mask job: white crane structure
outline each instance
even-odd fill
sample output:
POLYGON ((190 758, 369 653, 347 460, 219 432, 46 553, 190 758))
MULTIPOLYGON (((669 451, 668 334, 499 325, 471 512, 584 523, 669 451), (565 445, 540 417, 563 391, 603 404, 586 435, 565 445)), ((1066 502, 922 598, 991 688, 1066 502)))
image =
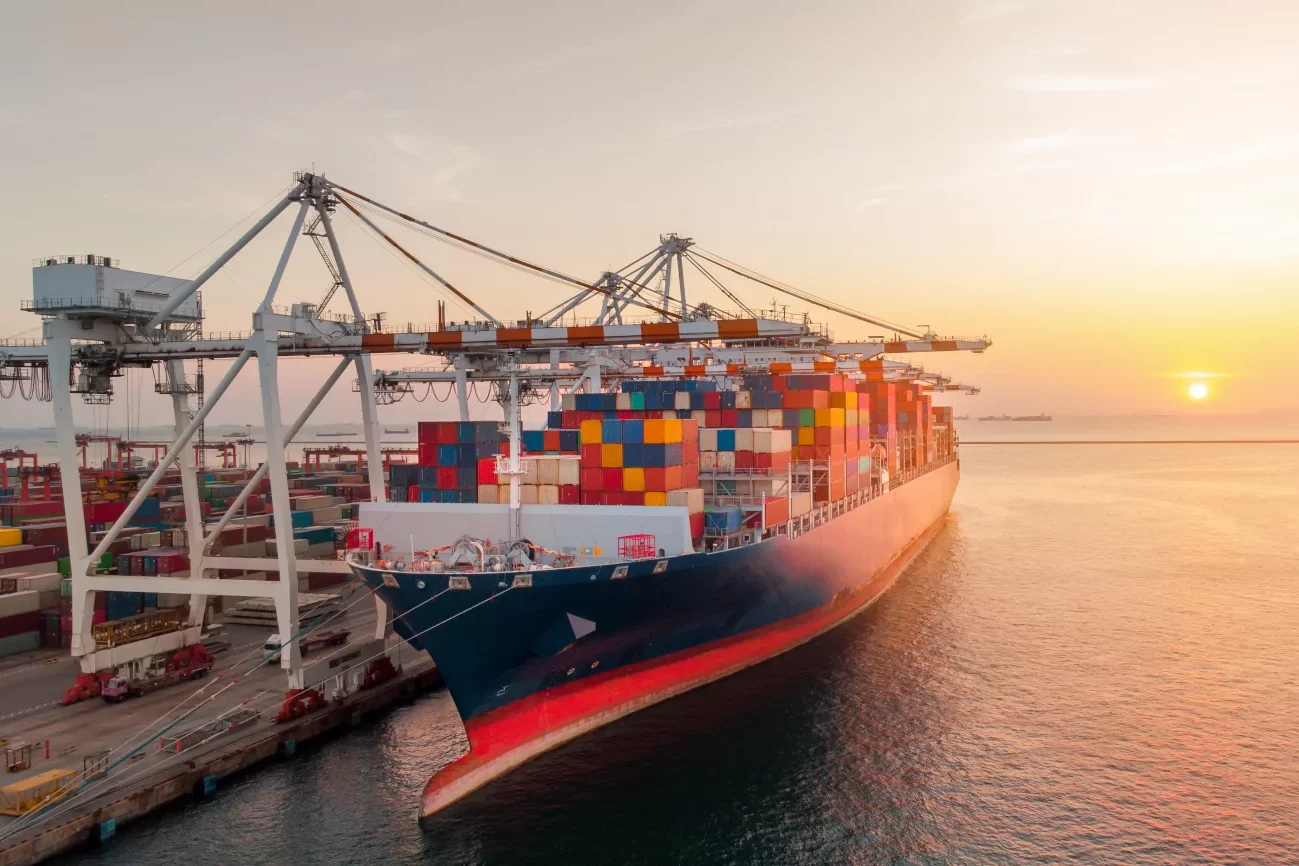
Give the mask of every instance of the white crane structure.
MULTIPOLYGON (((468 420, 468 390, 471 382, 493 382, 510 426, 512 448, 501 473, 510 476, 513 526, 518 528, 520 405, 546 396, 557 409, 560 389, 598 391, 608 382, 635 376, 733 376, 748 372, 845 372, 870 380, 918 380, 934 390, 978 390, 882 355, 934 351, 984 351, 988 339, 961 339, 901 328, 748 270, 675 234, 662 235, 658 246, 623 269, 589 282, 509 255, 411 216, 313 173, 299 172, 287 194, 195 278, 187 280, 126 271, 102 256, 41 259, 33 273, 33 299, 22 307, 44 318, 43 341, 34 344, 0 343, 0 379, 18 383, 0 395, 50 400, 57 429, 57 460, 64 490, 72 582, 72 651, 87 672, 98 669, 91 623, 96 591, 190 593, 190 626, 202 626, 209 596, 272 598, 281 636, 297 633, 299 571, 347 572, 347 562, 296 559, 291 521, 275 520, 276 558, 222 556, 213 545, 264 476, 270 479, 272 512, 286 516, 291 508, 285 449, 340 378, 352 367, 360 403, 371 497, 386 499, 376 405, 401 399, 419 383, 447 382, 455 388, 461 420, 468 420), (162 368, 158 390, 171 396, 175 439, 113 524, 91 550, 78 498, 81 482, 72 403, 74 393, 93 403, 112 399, 112 380, 129 368, 162 368), (192 441, 242 368, 256 360, 268 457, 216 522, 204 524, 192 441), (476 319, 427 327, 383 327, 381 316, 366 315, 339 242, 334 220, 345 214, 411 261, 434 289, 465 303, 476 319), (511 321, 498 319, 379 227, 381 219, 532 274, 575 287, 577 293, 540 316, 511 321), (180 467, 191 572, 187 578, 96 574, 94 566, 172 465, 180 467), (292 213, 289 233, 246 335, 205 335, 200 288, 286 211, 292 213), (747 306, 713 274, 713 267, 793 298, 890 331, 892 335, 842 343, 802 314, 747 306), (319 305, 275 306, 277 292, 300 235, 311 237, 333 280, 319 305), (278 373, 282 358, 333 357, 337 362, 296 419, 281 416, 278 373), (399 353, 434 357, 423 369, 374 373, 372 356, 399 353), (211 391, 185 372, 187 362, 233 361, 211 391), (687 300, 686 273, 703 274, 701 297, 716 288, 735 310, 687 300), (217 578, 220 569, 277 571, 277 581, 217 578), (340 288, 349 306, 343 315, 325 315, 322 310, 340 288), (578 318, 598 302, 595 317, 578 318)), ((302 687, 299 645, 289 641, 280 656, 292 688, 302 687)), ((378 637, 385 637, 388 617, 378 597, 378 637)))

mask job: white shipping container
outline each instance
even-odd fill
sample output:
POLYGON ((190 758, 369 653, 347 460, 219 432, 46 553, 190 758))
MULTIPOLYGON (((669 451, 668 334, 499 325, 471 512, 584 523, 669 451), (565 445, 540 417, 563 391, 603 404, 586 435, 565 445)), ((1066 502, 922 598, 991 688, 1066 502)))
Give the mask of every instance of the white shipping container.
POLYGON ((788 492, 788 478, 776 478, 772 479, 754 479, 751 483, 751 494, 756 497, 764 495, 768 497, 786 496, 788 492))
POLYGON ((559 482, 559 462, 558 458, 552 457, 545 457, 543 458, 538 458, 536 462, 537 470, 536 477, 538 485, 557 485, 559 482))
POLYGON ((0 574, 5 576, 24 575, 34 571, 51 571, 57 569, 57 562, 52 561, 45 563, 34 563, 20 566, 16 566, 4 569, 0 569, 0 574))
POLYGON ((717 452, 717 429, 702 428, 698 430, 699 442, 699 448, 701 452, 717 452))
MULTIPOLYGON (((489 503, 494 504, 499 502, 499 487, 495 484, 478 484, 477 499, 478 503, 489 503)), ((508 487, 507 489, 507 498, 508 496, 508 487)))
MULTIPOLYGON (((699 455, 699 466, 701 471, 708 472, 716 471, 717 467, 717 452, 713 451, 701 451, 699 455)), ((701 429, 700 433, 707 432, 701 429)))
POLYGON ((735 452, 731 451, 721 451, 716 453, 717 462, 716 471, 723 474, 732 474, 735 470, 735 452))
POLYGON ((689 514, 702 513, 704 506, 704 492, 702 488, 688 488, 666 492, 666 505, 671 506, 685 506, 689 514))
POLYGON ((753 429, 747 428, 736 428, 734 432, 735 434, 735 451, 754 451, 753 429))
POLYGON ((520 488, 520 504, 527 505, 538 504, 538 487, 533 485, 527 485, 520 488))
POLYGON ((575 456, 573 457, 563 457, 557 458, 559 462, 559 479, 558 483, 561 485, 576 485, 580 484, 580 458, 575 456))
POLYGON ((674 409, 680 411, 691 411, 690 398, 690 392, 679 391, 674 393, 674 409))
POLYGON ((41 592, 53 590, 58 592, 63 576, 56 571, 42 574, 23 575, 16 577, 16 587, 18 591, 36 591, 41 592))
POLYGON ((520 467, 523 473, 520 479, 521 483, 525 485, 536 485, 538 483, 538 476, 537 461, 544 458, 530 457, 521 457, 520 462, 520 467))
POLYGON ((790 498, 790 512, 792 517, 800 516, 811 511, 813 502, 811 492, 793 493, 790 498))
POLYGON ((772 436, 771 453, 779 453, 788 452, 792 449, 793 437, 792 431, 787 429, 772 429, 772 436))
POLYGON ((632 410, 631 399, 631 394, 621 392, 616 395, 616 404, 615 408, 618 410, 632 410))
POLYGON ((736 401, 736 409, 751 409, 752 405, 751 400, 751 392, 745 390, 735 391, 736 401))
POLYGON ((509 505, 510 501, 510 485, 507 483, 498 485, 498 494, 497 503, 509 505))
POLYGON ((565 394, 561 396, 561 405, 560 407, 562 411, 576 411, 576 394, 565 394))
POLYGON ((0 619, 33 612, 40 610, 40 597, 38 592, 33 590, 5 594, 0 596, 0 619))
POLYGON ((559 486, 551 484, 543 484, 536 488, 537 491, 536 504, 545 505, 557 505, 559 502, 559 486))

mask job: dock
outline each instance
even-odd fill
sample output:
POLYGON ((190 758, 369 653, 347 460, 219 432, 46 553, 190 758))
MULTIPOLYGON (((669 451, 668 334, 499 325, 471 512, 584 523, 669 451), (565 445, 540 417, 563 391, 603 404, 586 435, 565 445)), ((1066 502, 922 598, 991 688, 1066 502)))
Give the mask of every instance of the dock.
MULTIPOLYGON (((0 685, 10 698, 0 719, 0 736, 11 747, 23 742, 31 747, 31 767, 0 776, 0 788, 61 769, 81 775, 85 766, 98 761, 112 767, 105 776, 86 783, 83 791, 45 808, 46 820, 0 840, 0 866, 29 866, 84 846, 99 844, 113 838, 120 828, 174 803, 210 795, 228 778, 271 760, 292 758, 302 744, 349 730, 368 717, 415 698, 441 684, 441 676, 426 654, 401 645, 399 676, 330 702, 323 708, 279 725, 272 722, 284 699, 284 674, 277 664, 259 665, 266 628, 230 625, 224 636, 231 644, 209 676, 112 705, 97 697, 64 707, 57 701, 76 675, 77 665, 65 655, 40 651, 9 659, 0 670, 0 685), (254 721, 176 752, 176 735, 240 708, 261 713, 254 721), (188 698, 181 711, 198 707, 165 737, 153 737, 128 760, 112 765, 178 714, 170 712, 188 698), (227 685, 228 689, 206 704, 202 701, 227 685), (118 749, 104 760, 104 752, 118 749)), ((362 635, 373 626, 374 609, 367 604, 338 623, 362 635)), ((0 838, 20 819, 0 815, 0 838)))

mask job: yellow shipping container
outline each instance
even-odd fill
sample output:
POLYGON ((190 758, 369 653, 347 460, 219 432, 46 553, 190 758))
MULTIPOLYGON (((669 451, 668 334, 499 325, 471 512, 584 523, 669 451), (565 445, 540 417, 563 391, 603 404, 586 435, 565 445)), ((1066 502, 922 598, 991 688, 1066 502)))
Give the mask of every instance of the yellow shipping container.
POLYGON ((6 547, 22 545, 22 533, 21 529, 15 528, 0 528, 0 547, 6 547))
POLYGON ((602 443, 602 421, 598 420, 586 420, 581 422, 580 429, 580 441, 582 445, 602 443))
POLYGON ((664 420, 664 443, 682 443, 682 424, 680 419, 672 419, 670 420, 664 420))
POLYGON ((620 444, 601 444, 601 465, 605 468, 621 468, 623 464, 623 446, 620 444))
POLYGON ((623 491, 642 492, 645 490, 645 473, 643 468, 637 467, 628 467, 623 470, 623 491))
POLYGON ((854 409, 858 408, 858 393, 851 391, 847 392, 830 392, 830 408, 854 409))
POLYGON ((665 506, 667 494, 664 492, 657 492, 651 491, 645 493, 644 504, 648 506, 665 506))
POLYGON ((832 408, 828 410, 829 414, 829 426, 833 428, 841 428, 845 426, 845 410, 841 408, 832 408))
POLYGON ((644 422, 643 434, 645 444, 665 444, 665 421, 662 419, 646 419, 644 422))
POLYGON ((806 445, 810 446, 815 444, 815 428, 811 427, 798 427, 798 440, 797 444, 801 446, 806 445))
POLYGON ((814 410, 814 426, 819 427, 831 427, 831 409, 827 408, 818 408, 814 410))

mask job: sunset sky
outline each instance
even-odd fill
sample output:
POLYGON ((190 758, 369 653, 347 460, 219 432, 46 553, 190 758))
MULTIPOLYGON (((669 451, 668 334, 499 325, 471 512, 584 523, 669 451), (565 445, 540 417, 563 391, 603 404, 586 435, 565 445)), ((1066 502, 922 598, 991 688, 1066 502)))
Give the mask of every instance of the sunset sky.
MULTIPOLYGON (((1299 410, 1299 115, 1299 2, 1089 1, 798 3, 737 2, 440 4, 260 4, 21 4, 8 7, 0 55, 0 149, 6 204, 0 215, 0 306, 9 311, 1 337, 38 336, 38 321, 17 307, 31 292, 31 260, 52 253, 106 253, 139 270, 192 277, 222 249, 216 238, 272 201, 297 169, 308 168, 480 241, 587 279, 637 258, 671 230, 769 275, 897 322, 950 334, 988 334, 996 345, 983 356, 934 355, 916 360, 985 387, 982 396, 952 401, 969 413, 1292 413, 1299 410), (1209 374, 1206 400, 1186 398, 1189 371, 1209 374)), ((521 275, 410 234, 411 249, 503 319, 541 311, 568 294, 562 286, 521 275)), ((438 293, 344 218, 344 252, 367 311, 386 311, 393 321, 433 322, 438 293)), ((289 226, 288 215, 204 290, 210 330, 247 328, 289 226)), ((317 301, 329 282, 312 248, 301 245, 279 299, 317 301)), ((325 375, 316 363, 285 362, 286 414, 306 400, 301 387, 325 375)), ((242 422, 259 404, 250 376, 213 415, 214 422, 242 422)), ((353 421, 356 397, 340 386, 319 417, 353 421)), ((770 303, 771 291, 724 279, 753 304, 770 303)), ((878 330, 826 315, 841 338, 878 330)), ((424 418, 428 407, 385 409, 385 420, 424 418)), ((150 393, 144 414, 162 419, 166 405, 150 393)), ((711 299, 695 281, 691 300, 711 299)))

